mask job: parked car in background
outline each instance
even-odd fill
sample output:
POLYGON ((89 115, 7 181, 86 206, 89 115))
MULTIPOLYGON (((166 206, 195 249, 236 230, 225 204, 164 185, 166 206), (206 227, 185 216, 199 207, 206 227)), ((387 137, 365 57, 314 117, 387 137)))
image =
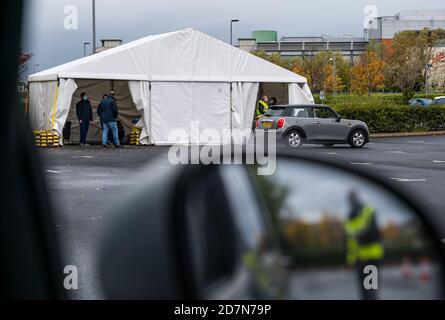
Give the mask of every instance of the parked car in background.
POLYGON ((430 106, 433 102, 433 100, 432 99, 420 98, 414 98, 409 101, 409 105, 414 107, 417 106, 430 106))
POLYGON ((434 98, 434 99, 432 103, 432 105, 445 105, 445 96, 441 96, 434 98))
POLYGON ((367 124, 361 121, 344 119, 331 108, 325 105, 281 105, 271 107, 264 117, 258 120, 256 124, 256 128, 265 130, 276 129, 277 133, 277 139, 289 147, 293 148, 297 148, 301 146, 305 143, 316 144, 322 144, 326 146, 332 146, 336 144, 349 144, 354 148, 361 148, 369 142, 369 130, 367 124))

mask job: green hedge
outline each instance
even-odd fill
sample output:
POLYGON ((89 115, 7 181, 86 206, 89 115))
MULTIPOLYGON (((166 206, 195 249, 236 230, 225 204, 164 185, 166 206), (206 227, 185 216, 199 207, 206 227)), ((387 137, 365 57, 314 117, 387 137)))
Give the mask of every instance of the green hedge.
MULTIPOLYGON (((402 94, 398 93, 374 93, 370 95, 339 94, 335 100, 332 95, 328 95, 324 103, 332 107, 345 118, 361 120, 366 122, 373 133, 389 132, 403 132, 445 130, 445 106, 425 107, 412 107, 408 106, 404 103, 402 94)), ((433 94, 427 95, 420 93, 415 95, 416 98, 433 98, 439 96, 445 96, 443 93, 433 94)), ((321 103, 318 93, 314 95, 316 103, 321 103)))
MULTIPOLYGON (((341 94, 335 99, 329 94, 324 102, 324 103, 333 107, 376 107, 384 105, 396 105, 404 106, 402 95, 398 94, 373 94, 369 96, 365 95, 363 96, 352 94, 341 94)), ((317 103, 321 103, 321 100, 319 99, 319 95, 314 95, 315 100, 317 103)))
POLYGON ((429 131, 445 129, 445 106, 423 107, 415 107, 392 105, 375 107, 355 107, 344 106, 338 107, 334 106, 334 109, 343 117, 349 119, 355 119, 363 121, 367 123, 371 132, 375 133, 386 132, 402 132, 425 131, 429 131))
MULTIPOLYGON (((343 94, 339 94, 335 100, 332 95, 328 95, 324 103, 333 107, 370 107, 393 106, 402 106, 406 105, 403 100, 402 94, 396 93, 374 93, 370 95, 343 94)), ((414 98, 428 98, 432 99, 438 96, 445 96, 445 94, 439 94, 432 94, 428 95, 422 94, 416 94, 414 98)), ((321 101, 318 94, 314 94, 314 96, 316 103, 321 103, 321 101)))

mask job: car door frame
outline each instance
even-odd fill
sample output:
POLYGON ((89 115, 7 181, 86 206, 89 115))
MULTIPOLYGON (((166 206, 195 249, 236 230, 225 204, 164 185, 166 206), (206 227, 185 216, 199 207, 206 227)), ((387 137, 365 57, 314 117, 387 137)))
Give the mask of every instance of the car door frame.
POLYGON ((315 137, 314 126, 314 115, 313 111, 311 107, 305 107, 293 106, 286 109, 285 114, 286 119, 292 119, 289 124, 289 128, 285 129, 288 133, 291 129, 296 128, 303 131, 306 137, 306 140, 311 140, 315 137), (307 109, 309 113, 310 117, 308 118, 298 117, 293 115, 293 109, 307 109))
POLYGON ((316 106, 312 108, 314 120, 314 134, 315 140, 320 141, 335 141, 342 142, 347 140, 347 132, 346 128, 342 122, 340 116, 331 108, 327 106, 316 106), (326 109, 332 112, 336 117, 334 118, 318 118, 317 116, 316 109, 326 109))

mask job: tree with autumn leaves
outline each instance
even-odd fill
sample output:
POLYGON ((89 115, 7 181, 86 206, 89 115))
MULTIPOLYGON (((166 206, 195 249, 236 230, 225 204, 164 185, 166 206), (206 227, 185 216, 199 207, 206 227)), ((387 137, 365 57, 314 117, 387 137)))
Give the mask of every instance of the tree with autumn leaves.
POLYGON ((277 53, 268 54, 263 51, 258 52, 253 52, 254 55, 273 63, 286 69, 294 72, 307 78, 309 86, 315 91, 323 90, 327 92, 332 92, 334 88, 334 75, 333 64, 331 59, 335 59, 336 65, 336 83, 337 91, 339 92, 347 90, 350 80, 350 74, 349 65, 340 53, 328 52, 320 52, 313 56, 302 58, 284 58, 277 53))
POLYGON ((339 52, 320 52, 314 55, 289 59, 282 57, 277 53, 270 55, 263 52, 253 53, 260 57, 307 78, 308 84, 313 92, 333 92, 335 82, 337 92, 352 92, 358 94, 370 94, 377 91, 400 91, 403 95, 405 102, 412 98, 415 92, 423 88, 425 82, 426 66, 430 63, 433 50, 439 41, 445 38, 445 31, 441 29, 433 30, 425 29, 421 31, 403 31, 396 34, 390 45, 371 41, 364 52, 352 65, 348 59, 344 59, 343 54, 339 52), (336 73, 334 69, 332 60, 336 61, 336 73))
POLYGON ((293 64, 292 71, 307 78, 308 84, 312 89, 314 91, 318 91, 333 92, 334 88, 334 75, 335 73, 335 79, 336 91, 340 92, 344 91, 348 88, 350 80, 349 72, 350 72, 348 63, 346 61, 340 53, 325 51, 327 52, 320 52, 313 56, 307 57, 303 59, 297 59, 293 64), (336 72, 334 73, 333 60, 336 65, 336 72))
POLYGON ((441 39, 445 39, 445 31, 441 29, 432 30, 424 29, 420 31, 404 31, 396 34, 391 45, 388 49, 387 62, 387 67, 385 71, 385 75, 387 79, 387 86, 395 88, 402 92, 405 102, 412 98, 416 90, 421 89, 425 81, 426 67, 430 62, 433 49, 441 39))
POLYGON ((20 49, 19 54, 19 62, 18 79, 16 80, 21 81, 23 81, 23 75, 28 69, 28 64, 32 57, 32 55, 31 53, 27 53, 20 49))
POLYGON ((366 51, 351 68, 351 91, 360 94, 369 94, 378 90, 384 89, 384 73, 386 64, 383 58, 384 54, 382 45, 372 42, 367 47, 366 51))

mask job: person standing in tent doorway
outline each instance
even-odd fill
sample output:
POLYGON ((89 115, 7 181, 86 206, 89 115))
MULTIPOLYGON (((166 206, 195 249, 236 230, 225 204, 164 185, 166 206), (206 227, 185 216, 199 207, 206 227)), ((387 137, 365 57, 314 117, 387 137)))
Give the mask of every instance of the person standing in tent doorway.
MULTIPOLYGON (((113 140, 113 137, 111 129, 108 133, 108 136, 107 145, 111 145, 113 140)), ((102 100, 102 101, 106 100, 109 96, 108 94, 104 94, 102 100)), ((100 119, 101 127, 102 131, 104 129, 104 125, 101 117, 100 119)), ((102 102, 101 102, 98 107, 99 108, 101 106, 102 102)))
POLYGON ((115 92, 116 91, 112 90, 109 95, 116 103, 115 93, 115 92))
POLYGON ((89 99, 87 93, 83 92, 85 93, 81 93, 81 100, 77 103, 76 108, 77 117, 80 125, 80 146, 87 146, 87 138, 89 127, 90 122, 93 121, 93 116, 91 104, 89 99))
POLYGON ((121 148, 120 142, 118 136, 118 129, 117 122, 118 112, 116 103, 114 99, 110 96, 104 95, 104 98, 98 107, 97 113, 101 119, 103 125, 102 140, 102 144, 104 148, 108 147, 107 143, 109 131, 113 132, 112 133, 114 145, 118 148, 121 148))
POLYGON ((277 99, 275 97, 271 97, 270 100, 269 107, 274 106, 278 105, 277 104, 277 99))
POLYGON ((265 113, 269 110, 269 100, 267 95, 263 95, 259 100, 257 104, 256 113, 256 118, 257 120, 263 117, 265 113))

